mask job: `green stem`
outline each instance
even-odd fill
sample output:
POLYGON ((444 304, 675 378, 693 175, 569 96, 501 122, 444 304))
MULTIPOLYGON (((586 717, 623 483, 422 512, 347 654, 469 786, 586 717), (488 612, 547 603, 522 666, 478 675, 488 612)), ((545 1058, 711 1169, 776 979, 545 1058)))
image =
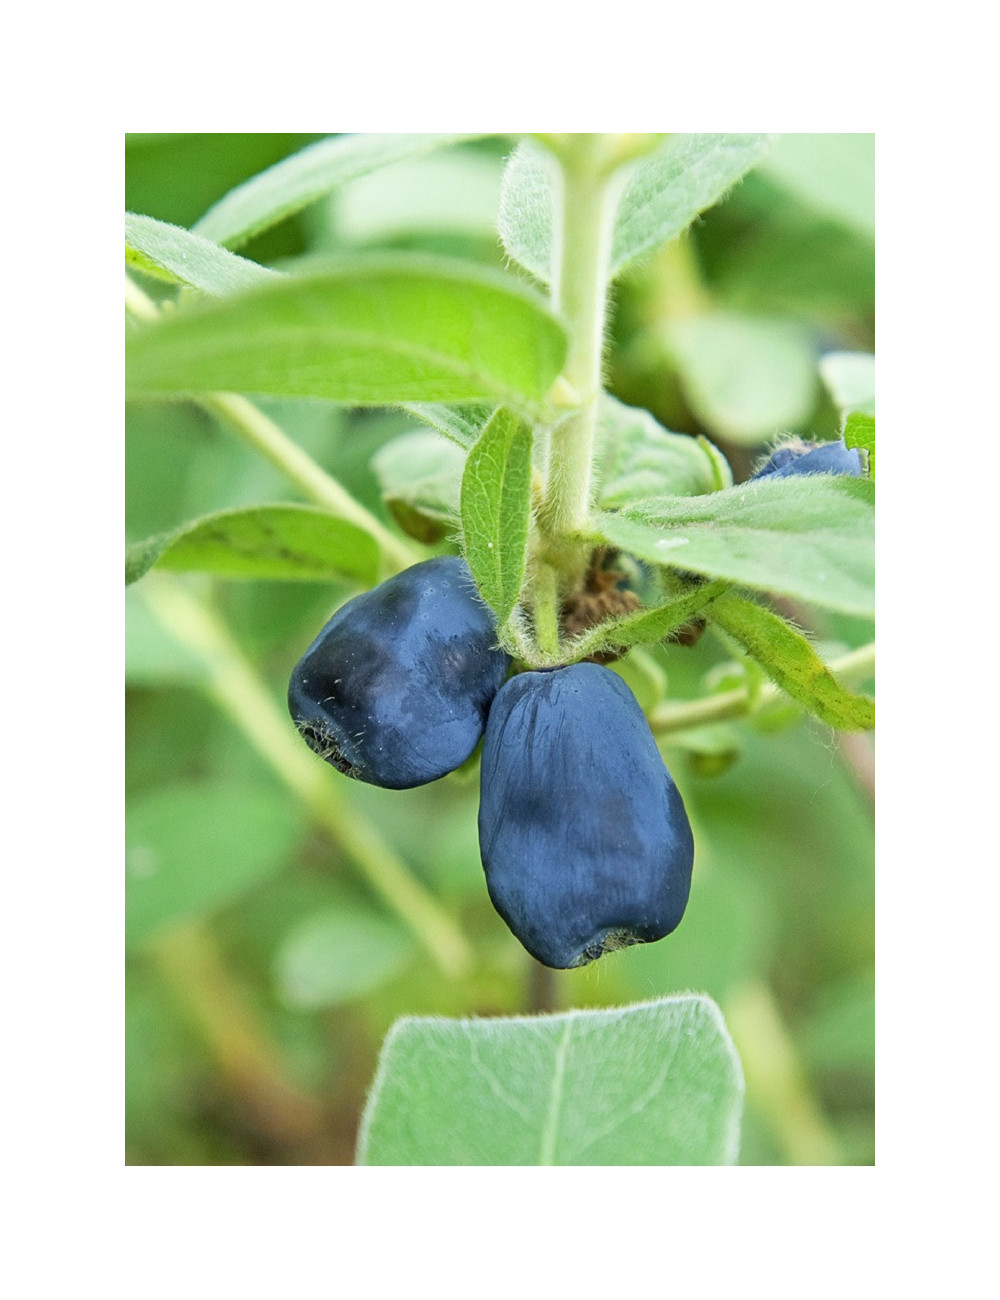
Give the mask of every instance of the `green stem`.
MULTIPOLYGON (((272 420, 246 399, 235 394, 213 393, 197 398, 198 405, 215 416, 274 466, 309 500, 348 521, 356 524, 372 536, 380 548, 383 570, 389 574, 396 573, 414 564, 418 557, 407 544, 395 536, 306 453, 272 420)), ((126 308, 136 319, 150 323, 161 317, 159 309, 126 274, 126 308)))
POLYGON ((602 386, 602 365, 611 243, 618 196, 624 182, 621 172, 605 172, 602 165, 608 149, 604 136, 580 135, 575 149, 562 154, 560 211, 557 223, 551 300, 554 311, 563 318, 569 333, 569 349, 562 377, 576 395, 577 407, 551 431, 544 498, 540 515, 541 528, 557 545, 586 529, 589 520, 592 463, 599 399, 602 386))
POLYGON ((351 804, 334 772, 306 748, 258 675, 242 654, 218 615, 180 580, 154 572, 145 576, 141 589, 156 618, 174 638, 200 656, 210 671, 206 688, 213 700, 232 720, 314 819, 340 846, 393 911, 399 915, 446 974, 457 977, 466 974, 472 965, 472 950, 458 926, 416 879, 378 832, 351 804))
MULTIPOLYGON (((649 725, 655 734, 663 735, 693 727, 742 717, 788 697, 774 683, 766 683, 754 694, 747 688, 741 687, 702 699, 676 704, 663 704, 657 707, 649 717, 649 725)), ((863 680, 873 674, 875 662, 875 643, 871 643, 839 658, 827 665, 834 676, 844 681, 863 680)))

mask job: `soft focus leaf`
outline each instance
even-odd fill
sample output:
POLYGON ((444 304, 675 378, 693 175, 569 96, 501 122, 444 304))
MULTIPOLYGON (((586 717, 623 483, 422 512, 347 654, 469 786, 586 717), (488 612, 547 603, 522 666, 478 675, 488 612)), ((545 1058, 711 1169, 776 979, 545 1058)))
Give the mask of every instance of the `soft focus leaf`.
POLYGON ((144 943, 165 925, 191 917, 206 914, 230 902, 264 878, 281 870, 304 830, 297 808, 287 797, 267 786, 201 782, 166 786, 132 801, 126 825, 126 940, 130 946, 144 943))
POLYGON ((707 611, 708 618, 720 627, 746 651, 788 695, 797 700, 829 726, 845 730, 866 730, 875 726, 874 701, 868 697, 854 693, 841 686, 801 633, 772 611, 738 596, 728 594, 719 597, 707 611))
POLYGON ((125 263, 152 275, 217 295, 233 293, 273 279, 275 273, 182 228, 145 216, 125 213, 125 263))
POLYGON ((389 917, 372 910, 355 906, 316 913, 298 924, 281 944, 275 959, 275 981, 280 996, 289 1006, 312 1010, 345 1002, 366 995, 400 972, 416 951, 411 936, 389 917))
POLYGON ((820 371, 823 381, 839 409, 846 412, 857 411, 875 416, 875 357, 869 353, 851 352, 833 352, 825 355, 820 361, 820 371))
POLYGON ((776 434, 805 427, 813 411, 818 394, 815 351, 811 331, 794 321, 723 311, 671 321, 666 330, 666 343, 678 370, 681 385, 691 409, 709 429, 734 443, 756 445, 776 434))
POLYGON ((654 153, 638 164, 620 201, 612 245, 612 267, 615 275, 636 258, 679 236, 699 214, 719 201, 768 151, 776 137, 772 135, 695 133, 671 135, 654 153))
POLYGON ((371 1165, 705 1165, 734 1163, 737 1153, 744 1086, 739 1063, 717 1007, 708 998, 685 995, 613 1010, 584 1010, 527 1018, 468 1020, 403 1018, 386 1039, 362 1124, 357 1163, 371 1165))
POLYGON ((154 566, 175 571, 200 571, 233 578, 320 580, 348 576, 370 586, 378 579, 379 547, 366 531, 321 509, 297 505, 274 505, 218 512, 173 532, 135 544, 126 550, 126 583, 133 582, 154 566))
POLYGON ((725 491, 694 498, 663 498, 635 504, 626 510, 601 514, 596 521, 600 536, 642 560, 709 577, 725 578, 742 585, 799 599, 842 612, 873 617, 875 596, 873 484, 864 480, 818 475, 741 484, 725 491))
POLYGON ((482 595, 493 610, 500 626, 504 623, 516 603, 525 574, 531 507, 531 428, 508 408, 499 408, 468 455, 461 486, 461 508, 466 558, 482 595))
POLYGON ((418 430, 403 435, 382 446, 373 458, 372 463, 384 500, 398 522, 409 532, 428 542, 440 539, 457 522, 460 512, 460 485, 466 458, 461 449, 432 430, 418 430), (413 532, 423 524, 423 532, 413 532))
POLYGON ((374 134, 367 133, 334 136, 317 142, 260 173, 228 193, 196 223, 195 231, 206 238, 231 247, 238 247, 255 235, 300 210, 345 182, 370 173, 381 167, 453 142, 473 138, 469 136, 418 133, 374 134))
POLYGON ((875 234, 875 135, 868 133, 799 133, 781 135, 761 166, 764 171, 817 213, 837 221, 873 241, 875 234))
POLYGON ((189 395, 221 390, 285 396, 318 397, 359 405, 496 398, 534 401, 543 398, 561 368, 566 345, 562 327, 511 277, 440 259, 400 256, 346 261, 299 277, 276 278, 266 286, 227 299, 194 303, 128 337, 126 351, 127 388, 135 396, 189 395))

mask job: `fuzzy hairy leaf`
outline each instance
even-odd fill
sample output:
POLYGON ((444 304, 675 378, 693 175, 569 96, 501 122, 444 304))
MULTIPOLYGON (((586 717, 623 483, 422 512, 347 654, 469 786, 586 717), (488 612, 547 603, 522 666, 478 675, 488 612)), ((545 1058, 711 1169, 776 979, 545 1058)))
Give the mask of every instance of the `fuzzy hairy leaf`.
POLYGON ((532 465, 532 437, 530 427, 507 407, 499 408, 468 455, 461 485, 461 508, 465 555, 482 595, 493 610, 501 627, 515 606, 525 575, 531 507, 532 465))
POLYGON ((552 278, 553 236, 555 225, 554 203, 560 181, 558 164, 549 152, 533 141, 524 139, 511 156, 502 176, 498 228, 505 252, 544 284, 552 278))
POLYGON ((685 995, 615 1009, 585 1010, 526 1018, 467 1020, 407 1017, 397 1022, 387 1037, 362 1122, 357 1161, 363 1165, 563 1165, 712 1165, 736 1162, 743 1097, 743 1072, 717 1006, 708 997, 685 995))
POLYGON ((125 263, 158 278, 186 285, 214 295, 230 294, 269 281, 276 273, 229 251, 183 228, 142 215, 125 213, 125 263))
POLYGON ((773 135, 696 133, 671 135, 655 152, 637 165, 619 205, 612 245, 612 270, 615 275, 641 256, 679 236, 701 213, 719 201, 766 154, 777 137, 773 135))
POLYGON ((371 586, 378 578, 379 550, 371 535, 355 525, 314 507, 295 505, 273 505, 224 511, 199 519, 173 532, 139 542, 126 550, 126 584, 134 582, 154 566, 175 571, 199 571, 226 577, 258 579, 324 580, 347 576, 371 586))
POLYGON ((126 345, 126 389, 134 396, 181 396, 221 390, 284 396, 317 397, 358 405, 395 404, 409 401, 540 400, 562 367, 566 346, 564 331, 539 301, 509 276, 439 259, 397 256, 346 260, 302 276, 274 278, 269 284, 229 298, 192 304, 133 334, 126 345))
POLYGON ((619 512, 605 512, 597 517, 595 535, 648 562, 712 578, 724 578, 750 588, 788 596, 847 613, 873 618, 875 599, 874 548, 874 485, 865 480, 820 475, 745 483, 721 492, 693 498, 663 498, 639 502, 619 512))
POLYGON ((478 438, 496 409, 494 404, 486 402, 452 405, 425 403, 404 403, 401 407, 423 423, 435 429, 461 447, 469 449, 478 438))
POLYGON ((365 134, 336 135, 310 145, 253 177, 225 195, 194 225, 195 232, 217 243, 237 248, 251 238, 304 208, 347 181, 369 174, 379 168, 451 143, 476 138, 468 135, 402 133, 392 134, 365 134))
POLYGON ((602 446, 597 499, 602 508, 612 508, 648 497, 662 495, 698 495, 719 490, 732 484, 732 475, 722 454, 705 439, 668 431, 646 410, 627 406, 608 394, 602 394, 598 418, 598 433, 602 446))
POLYGON ((846 730, 868 730, 875 726, 874 702, 870 697, 852 692, 840 685, 803 635, 772 611, 736 595, 726 594, 718 598, 706 611, 707 617, 725 631, 762 667, 778 686, 831 727, 846 730))

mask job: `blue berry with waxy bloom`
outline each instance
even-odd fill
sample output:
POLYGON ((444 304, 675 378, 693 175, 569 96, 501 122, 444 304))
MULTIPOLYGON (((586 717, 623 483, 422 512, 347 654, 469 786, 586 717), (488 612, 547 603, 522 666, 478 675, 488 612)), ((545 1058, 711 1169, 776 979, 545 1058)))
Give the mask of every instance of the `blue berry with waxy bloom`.
POLYGON ((498 692, 490 712, 481 760, 480 847, 489 893, 498 912, 529 953, 545 965, 559 969, 581 966, 616 948, 658 940, 674 930, 682 918, 689 895, 694 853, 693 837, 682 799, 663 761, 642 710, 625 682, 610 670, 589 662, 562 668, 529 672, 511 678, 498 692))
POLYGON ((775 450, 761 468, 752 475, 751 481, 767 478, 782 478, 823 473, 843 476, 860 477, 865 473, 859 449, 848 448, 842 440, 819 443, 792 443, 775 450))
POLYGON ((327 623, 291 673, 287 703, 298 730, 312 749, 346 775, 381 787, 403 789, 426 784, 456 769, 471 755, 482 735, 491 702, 507 675, 510 657, 497 647, 494 616, 478 596, 468 565, 457 557, 439 557, 418 564, 345 603, 327 623))

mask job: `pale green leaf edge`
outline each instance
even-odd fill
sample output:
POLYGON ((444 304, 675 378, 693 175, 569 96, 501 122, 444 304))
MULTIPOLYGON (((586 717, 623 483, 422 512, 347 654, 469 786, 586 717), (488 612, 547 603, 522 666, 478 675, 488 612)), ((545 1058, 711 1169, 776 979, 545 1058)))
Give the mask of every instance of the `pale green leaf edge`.
MULTIPOLYGON (((496 1022, 505 1025, 536 1026, 540 1020, 552 1022, 579 1019, 603 1019, 629 1012, 678 1004, 700 1004, 714 1024, 733 1067, 739 1105, 732 1107, 724 1140, 725 1159, 722 1163, 732 1166, 736 1163, 739 1153, 746 1085, 740 1058, 719 1006, 707 994, 681 993, 666 997, 649 999, 619 1007, 575 1008, 554 1014, 499 1017, 496 1022)), ((412 1024, 453 1024, 463 1027, 481 1026, 482 1020, 466 1017, 427 1016, 405 1015, 394 1022, 383 1041, 375 1074, 364 1105, 357 1138, 355 1166, 364 1166, 370 1129, 387 1072, 394 1042, 412 1024)))

